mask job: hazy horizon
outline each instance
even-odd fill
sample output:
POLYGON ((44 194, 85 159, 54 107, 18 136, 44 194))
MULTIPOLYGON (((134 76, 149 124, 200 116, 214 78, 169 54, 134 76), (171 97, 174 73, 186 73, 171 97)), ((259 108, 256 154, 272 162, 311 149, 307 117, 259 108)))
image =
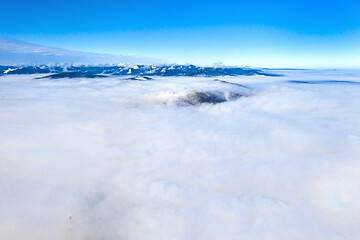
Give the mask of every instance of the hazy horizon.
POLYGON ((241 65, 255 67, 326 68, 360 68, 360 16, 360 4, 355 0, 341 1, 270 1, 258 0, 250 2, 244 1, 224 1, 220 4, 216 1, 188 1, 176 2, 158 1, 151 3, 145 1, 127 2, 106 0, 101 3, 77 1, 66 1, 61 4, 47 3, 43 1, 29 2, 25 1, 5 2, 0 12, 0 21, 8 23, 0 25, 0 32, 5 36, 36 44, 77 51, 134 56, 141 56, 164 59, 171 63, 206 65, 221 62, 226 65, 241 65), (12 21, 5 21, 11 17, 12 21))
MULTIPOLYGON (((43 45, 30 42, 26 42, 25 40, 19 40, 12 37, 0 36, 0 38, 2 37, 7 40, 12 40, 17 43, 28 45, 32 45, 37 47, 68 51, 81 53, 88 54, 98 54, 104 56, 120 56, 132 58, 130 62, 122 62, 118 60, 113 60, 112 62, 104 63, 99 62, 87 63, 75 63, 75 65, 83 64, 98 65, 107 65, 126 64, 135 65, 139 64, 152 65, 166 64, 173 65, 171 64, 189 65, 193 64, 194 65, 206 67, 223 66, 225 67, 230 66, 245 67, 263 69, 269 68, 270 69, 300 69, 325 69, 360 69, 360 64, 358 67, 344 66, 310 66, 306 67, 302 66, 285 66, 287 65, 273 66, 273 67, 266 65, 257 66, 241 64, 227 64, 221 61, 210 62, 205 64, 197 64, 193 62, 183 62, 167 61, 167 59, 154 58, 147 56, 132 55, 128 55, 124 56, 120 54, 116 54, 112 52, 105 52, 83 51, 76 49, 71 49, 52 46, 47 45, 43 45), (143 63, 145 58, 148 63, 143 63), (153 63, 149 63, 152 58, 153 63)), ((13 64, 9 63, 0 65, 14 65, 16 66, 21 65, 25 66, 29 64, 23 63, 19 63, 13 64)), ((60 64, 73 64, 64 62, 60 64)), ((41 65, 48 65, 45 63, 41 63, 41 65)), ((0 49, 2 43, 0 41, 0 49)), ((31 63, 36 64, 37 63, 31 63)))

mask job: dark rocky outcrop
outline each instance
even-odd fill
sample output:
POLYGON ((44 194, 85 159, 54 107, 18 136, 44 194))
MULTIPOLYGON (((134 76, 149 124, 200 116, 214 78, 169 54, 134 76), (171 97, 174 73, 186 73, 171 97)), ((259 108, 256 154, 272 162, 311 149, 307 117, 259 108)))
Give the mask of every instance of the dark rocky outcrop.
POLYGON ((101 75, 88 73, 78 72, 65 72, 63 73, 58 73, 50 75, 44 77, 40 77, 39 79, 48 78, 53 79, 70 78, 103 78, 107 76, 101 75))
POLYGON ((179 103, 182 104, 197 105, 205 103, 214 104, 222 103, 228 101, 232 101, 237 99, 241 97, 247 96, 246 94, 242 94, 234 92, 209 91, 193 91, 188 93, 185 97, 181 97, 179 100, 179 103))

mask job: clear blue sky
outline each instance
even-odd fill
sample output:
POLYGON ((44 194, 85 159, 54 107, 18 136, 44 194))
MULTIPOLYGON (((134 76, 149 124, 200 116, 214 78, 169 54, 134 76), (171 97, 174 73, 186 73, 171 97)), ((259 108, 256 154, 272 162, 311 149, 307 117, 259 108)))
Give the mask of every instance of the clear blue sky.
POLYGON ((225 64, 272 67, 360 67, 360 1, 350 0, 291 0, 273 0, 231 1, 227 0, 215 1, 112 1, 108 0, 98 1, 38 1, 2 1, 0 11, 0 34, 39 44, 83 51, 167 58, 170 62, 203 64, 209 64, 220 61, 225 64))

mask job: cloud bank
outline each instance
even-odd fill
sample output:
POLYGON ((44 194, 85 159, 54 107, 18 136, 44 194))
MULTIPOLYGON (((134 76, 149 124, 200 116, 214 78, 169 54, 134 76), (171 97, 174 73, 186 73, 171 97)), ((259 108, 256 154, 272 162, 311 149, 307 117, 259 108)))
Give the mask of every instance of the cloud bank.
POLYGON ((148 81, 126 80, 123 76, 93 79, 36 79, 44 75, 10 75, 0 77, 0 239, 71 239, 76 240, 111 239, 167 239, 307 239, 358 239, 360 235, 360 137, 359 86, 350 84, 307 84, 288 81, 305 81, 344 80, 358 82, 359 72, 317 71, 275 71, 286 75, 281 77, 247 76, 217 79, 244 85, 249 88, 246 96, 219 104, 179 105, 176 100, 182 93, 192 91, 217 91, 222 93, 238 91, 236 85, 226 84, 213 78, 189 77, 156 77, 148 81))

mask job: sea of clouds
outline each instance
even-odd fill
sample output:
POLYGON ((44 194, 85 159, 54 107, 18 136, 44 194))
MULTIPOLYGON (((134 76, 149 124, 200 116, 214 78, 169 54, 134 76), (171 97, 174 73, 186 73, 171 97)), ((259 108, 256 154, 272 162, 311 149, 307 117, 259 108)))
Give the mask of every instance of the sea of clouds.
POLYGON ((324 239, 360 239, 360 71, 289 70, 272 72, 285 74, 281 77, 248 76, 211 78, 199 77, 159 77, 146 81, 126 80, 123 76, 93 79, 36 79, 45 75, 9 75, 0 77, 0 240, 150 240, 275 239, 324 239), (244 95, 240 98, 219 104, 188 105, 183 100, 190 91, 214 91, 225 95, 231 91, 244 95), (314 82, 316 84, 289 82, 289 80, 314 82), (349 82, 326 82, 330 80, 349 82), (231 83, 243 84, 245 88, 231 83))

